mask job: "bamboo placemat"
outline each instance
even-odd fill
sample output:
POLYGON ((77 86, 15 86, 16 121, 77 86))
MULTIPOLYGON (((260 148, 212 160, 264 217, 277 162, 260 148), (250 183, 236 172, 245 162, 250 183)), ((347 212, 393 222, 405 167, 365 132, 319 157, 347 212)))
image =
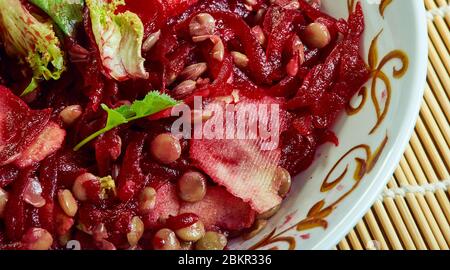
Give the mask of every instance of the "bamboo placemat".
POLYGON ((356 226, 338 245, 335 249, 344 250, 380 249, 409 250, 418 249, 449 250, 450 242, 450 137, 450 30, 450 0, 424 0, 427 11, 428 20, 429 52, 428 74, 423 103, 414 133, 399 165, 384 191, 372 208, 356 226))

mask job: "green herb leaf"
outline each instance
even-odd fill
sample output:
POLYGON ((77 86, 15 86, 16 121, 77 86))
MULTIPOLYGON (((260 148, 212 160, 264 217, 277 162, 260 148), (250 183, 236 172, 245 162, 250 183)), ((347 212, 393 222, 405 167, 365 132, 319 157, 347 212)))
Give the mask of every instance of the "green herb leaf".
POLYGON ((63 32, 68 36, 73 36, 76 28, 79 23, 83 21, 83 16, 84 0, 31 0, 29 1, 37 6, 50 16, 63 32))
POLYGON ((162 94, 156 91, 151 91, 153 92, 148 93, 144 99, 135 101, 129 108, 130 111, 134 113, 136 118, 139 118, 148 116, 175 105, 177 104, 177 101, 172 98, 166 94, 162 94))
POLYGON ((83 146, 94 139, 98 136, 118 126, 134 120, 146 117, 166 109, 174 106, 178 104, 178 102, 166 94, 162 94, 157 91, 152 91, 147 94, 144 99, 135 101, 130 105, 123 105, 118 108, 112 109, 104 104, 101 105, 103 109, 107 112, 108 116, 105 127, 89 136, 74 147, 75 152, 83 146))

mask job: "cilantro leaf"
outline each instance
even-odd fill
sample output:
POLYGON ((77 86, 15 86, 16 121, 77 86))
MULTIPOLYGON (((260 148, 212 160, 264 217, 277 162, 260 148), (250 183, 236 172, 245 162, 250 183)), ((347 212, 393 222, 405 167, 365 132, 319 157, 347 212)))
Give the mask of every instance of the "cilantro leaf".
POLYGON ((171 107, 177 104, 176 101, 166 94, 162 94, 156 91, 152 91, 146 95, 146 97, 142 100, 138 100, 131 104, 130 109, 135 115, 136 118, 139 118, 151 115, 160 111, 166 108, 171 107))
POLYGON ((146 95, 144 99, 135 101, 130 105, 123 105, 117 108, 113 109, 110 108, 104 104, 100 105, 108 115, 105 127, 92 134, 83 140, 74 147, 74 151, 78 150, 86 144, 94 139, 98 136, 116 127, 134 120, 146 117, 166 109, 174 106, 178 104, 178 102, 166 94, 162 94, 157 91, 151 91, 146 95))

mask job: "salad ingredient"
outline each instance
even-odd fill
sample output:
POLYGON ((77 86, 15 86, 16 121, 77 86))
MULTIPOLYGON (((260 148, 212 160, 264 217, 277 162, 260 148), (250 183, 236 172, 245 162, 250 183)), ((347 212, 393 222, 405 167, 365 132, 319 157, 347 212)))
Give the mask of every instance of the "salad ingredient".
POLYGON ((118 134, 118 130, 113 130, 103 134, 95 141, 94 145, 95 153, 95 157, 99 167, 98 172, 99 175, 107 175, 111 172, 112 178, 117 179, 119 172, 119 167, 113 164, 119 157, 122 152, 122 138, 118 134))
POLYGON ((251 29, 252 31, 252 33, 259 42, 261 45, 265 45, 266 41, 266 38, 262 28, 260 26, 256 26, 251 29))
POLYGON ((255 213, 249 205, 240 199, 233 196, 222 187, 216 186, 210 186, 207 190, 205 197, 201 201, 193 203, 184 202, 181 206, 180 213, 192 213, 197 215, 203 223, 207 230, 211 230, 218 227, 228 230, 241 230, 249 227, 252 225, 255 218, 255 213), (234 207, 229 207, 231 205, 234 207))
POLYGON ((70 105, 65 108, 60 112, 60 116, 65 125, 69 126, 71 125, 82 115, 83 111, 81 106, 79 105, 70 105))
POLYGON ((130 223, 130 232, 127 233, 127 238, 128 242, 131 247, 136 246, 141 238, 144 232, 144 225, 141 219, 137 216, 133 217, 130 223))
MULTIPOLYGON (((108 238, 108 233, 105 224, 102 222, 98 224, 92 232, 93 237, 95 241, 99 241, 98 242, 107 238, 108 238)), ((89 234, 91 232, 85 232, 89 234)), ((83 226, 85 225, 81 226, 79 227, 85 227, 83 226)))
POLYGON ((192 18, 189 25, 189 31, 192 37, 205 37, 209 36, 213 34, 215 30, 215 20, 210 14, 206 13, 201 13, 192 18))
POLYGON ((69 233, 74 224, 74 218, 70 217, 64 213, 59 211, 59 208, 56 212, 55 223, 56 229, 55 227, 55 232, 57 236, 63 236, 69 233))
POLYGON ((165 228, 162 229, 158 231, 157 231, 153 238, 153 248, 156 250, 179 250, 180 248, 180 243, 176 235, 172 230, 165 228))
POLYGON ((193 250, 194 246, 194 243, 189 241, 185 242, 187 241, 183 241, 181 242, 180 243, 180 250, 193 250))
POLYGON ((142 46, 142 50, 145 52, 147 52, 151 50, 159 39, 161 35, 161 31, 159 30, 149 35, 145 40, 142 46))
POLYGON ((175 230, 175 233, 181 240, 186 241, 196 241, 203 237, 205 233, 205 229, 203 223, 199 220, 186 227, 175 230))
POLYGON ((25 249, 32 250, 48 250, 51 246, 53 242, 53 238, 52 236, 47 230, 39 228, 30 228, 24 235, 22 239, 22 245, 23 245, 25 249))
POLYGON ((118 184, 118 189, 117 194, 120 200, 124 201, 124 202, 128 201, 138 194, 138 191, 144 187, 145 183, 145 176, 142 171, 140 164, 144 150, 145 139, 146 137, 141 134, 133 138, 132 138, 126 150, 124 158, 122 164, 122 168, 117 178, 118 184))
POLYGON ((58 201, 61 208, 67 216, 72 217, 74 217, 78 210, 78 207, 77 202, 73 196, 71 191, 66 189, 58 191, 58 201))
POLYGON ((110 195, 111 192, 112 194, 112 195, 116 196, 116 188, 114 178, 113 180, 111 176, 105 176, 107 177, 102 177, 98 180, 100 180, 100 198, 103 199, 107 199, 110 195))
POLYGON ((7 202, 8 202, 8 192, 7 192, 1 188, 0 189, 0 218, 3 218, 3 216, 7 202))
POLYGON ((183 213, 175 216, 171 216, 167 219, 166 223, 169 228, 173 230, 177 230, 188 227, 199 221, 199 217, 195 214, 191 213, 183 213))
POLYGON ((75 197, 76 198, 81 201, 85 201, 88 200, 88 194, 86 190, 87 187, 93 184, 95 185, 99 182, 98 177, 90 173, 83 173, 76 178, 73 184, 72 190, 75 197))
POLYGON ((246 55, 236 51, 232 51, 231 54, 233 56, 233 60, 237 67, 238 66, 240 68, 244 68, 248 66, 249 60, 247 56, 246 55))
POLYGON ((148 187, 144 188, 139 196, 139 203, 138 207, 141 214, 147 214, 149 213, 155 208, 156 204, 156 194, 157 194, 155 189, 151 187, 148 187))
MULTIPOLYGON (((36 140, 43 132, 44 129, 48 129, 57 130, 56 126, 52 124, 48 126, 51 111, 47 109, 45 110, 31 110, 26 103, 16 96, 7 88, 0 86, 0 130, 2 131, 0 135, 0 165, 6 165, 14 162, 21 157, 20 163, 28 163, 33 160, 43 158, 43 154, 39 152, 35 158, 31 157, 33 147, 29 148, 28 147, 34 143, 42 143, 42 140, 36 140), (23 155, 21 154, 28 148, 28 154, 23 155)), ((60 137, 58 137, 54 147, 50 146, 49 150, 56 148, 60 137)), ((58 129, 57 134, 63 135, 58 129)))
POLYGON ((209 231, 205 233, 205 234, 200 240, 196 242, 195 247, 196 250, 223 250, 227 244, 227 238, 222 234, 217 232, 211 231, 209 231))
POLYGON ((97 248, 100 250, 117 250, 116 246, 112 243, 109 241, 102 239, 104 240, 102 240, 98 242, 96 242, 97 248))
POLYGON ((181 154, 181 148, 180 141, 176 137, 169 133, 162 133, 152 140, 150 150, 153 156, 159 161, 165 164, 168 164, 173 162, 180 158, 181 154))
POLYGON ((196 88, 197 83, 195 82, 197 81, 190 80, 186 80, 182 82, 173 89, 173 96, 178 99, 182 99, 192 94, 196 88))
POLYGON ((249 202, 256 211, 260 213, 267 211, 281 202, 281 198, 277 193, 280 182, 275 181, 276 164, 280 158, 280 150, 261 151, 259 146, 253 140, 197 140, 193 139, 191 146, 190 153, 196 165, 212 178, 215 182, 226 187, 230 193, 246 202, 249 202), (226 162, 232 160, 237 162, 226 162), (204 153, 211 153, 205 156, 204 153), (240 179, 240 181, 235 181, 235 179, 240 179))
POLYGON ((48 14, 64 33, 68 36, 74 36, 77 26, 82 22, 83 16, 84 0, 30 0, 30 2, 41 8, 44 12, 48 14))
POLYGON ((26 95, 35 90, 40 80, 58 80, 65 69, 65 65, 64 54, 60 47, 60 43, 52 27, 51 22, 44 23, 37 20, 22 4, 20 0, 5 0, 0 2, 0 34, 3 40, 6 52, 11 56, 19 57, 22 62, 27 63, 33 72, 33 77, 29 86, 21 95, 26 95))
POLYGON ((285 197, 288 193, 290 189, 291 185, 291 177, 288 171, 285 169, 281 167, 278 167, 276 170, 275 177, 280 184, 278 191, 278 193, 281 197, 285 197))
POLYGON ((104 74, 113 78, 119 81, 123 81, 128 79, 147 78, 149 74, 145 71, 144 64, 145 59, 141 55, 141 51, 144 32, 144 27, 139 17, 134 13, 127 11, 117 14, 115 13, 118 6, 125 4, 123 0, 114 0, 110 2, 105 0, 86 0, 86 4, 89 10, 93 34, 99 50, 100 56, 104 69, 104 74))
POLYGON ((163 225, 167 220, 171 216, 177 216, 180 211, 180 201, 177 194, 177 190, 175 185, 169 182, 167 182, 157 187, 154 187, 157 193, 156 198, 156 202, 155 207, 152 211, 147 214, 143 216, 143 219, 146 229, 152 229, 157 228, 163 225))
POLYGON ((37 179, 33 178, 32 179, 28 179, 24 189, 23 192, 23 201, 36 208, 40 208, 44 206, 46 203, 45 199, 42 196, 42 187, 40 183, 37 179))
POLYGON ((178 102, 166 94, 162 94, 156 91, 151 91, 146 95, 144 99, 135 101, 130 105, 126 104, 114 109, 110 108, 104 104, 102 104, 102 108, 107 112, 108 116, 105 127, 97 131, 76 145, 73 149, 76 151, 98 136, 118 126, 134 120, 146 117, 168 108, 175 106, 178 102))
POLYGON ((203 62, 198 63, 187 66, 180 74, 179 77, 185 80, 190 80, 194 81, 198 79, 207 69, 207 63, 203 62))
POLYGON ((309 47, 322 49, 323 48, 329 44, 331 40, 331 36, 327 26, 322 23, 318 22, 313 22, 306 27, 303 33, 303 34, 305 41, 309 47))
POLYGON ((206 193, 206 178, 202 173, 194 171, 188 171, 182 175, 178 181, 178 193, 181 199, 187 202, 194 202, 201 201, 204 197, 206 193))
POLYGON ((66 133, 64 129, 60 128, 59 125, 53 122, 49 122, 46 126, 34 141, 25 149, 22 152, 17 158, 14 163, 16 165, 21 168, 24 168, 33 164, 41 161, 61 148, 65 138, 66 133))
POLYGON ((212 40, 214 43, 215 44, 211 51, 212 58, 220 62, 222 62, 224 58, 225 50, 225 48, 223 43, 220 37, 214 36, 213 35, 212 40))

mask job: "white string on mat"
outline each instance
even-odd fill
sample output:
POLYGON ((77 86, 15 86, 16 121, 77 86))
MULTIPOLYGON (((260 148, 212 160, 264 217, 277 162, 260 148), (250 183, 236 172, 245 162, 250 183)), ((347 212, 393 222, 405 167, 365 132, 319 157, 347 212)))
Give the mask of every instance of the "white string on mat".
POLYGON ((421 185, 406 185, 401 187, 388 189, 389 188, 385 188, 378 198, 378 200, 382 201, 386 197, 395 199, 394 198, 397 196, 405 197, 407 193, 416 193, 423 194, 423 196, 426 192, 430 192, 434 193, 438 190, 442 190, 446 191, 449 189, 450 185, 450 179, 442 181, 441 181, 434 183, 429 183, 421 185))
POLYGON ((436 16, 444 17, 446 13, 450 12, 450 5, 446 5, 448 6, 443 6, 438 8, 434 8, 430 10, 427 11, 427 18, 431 20, 436 16))

